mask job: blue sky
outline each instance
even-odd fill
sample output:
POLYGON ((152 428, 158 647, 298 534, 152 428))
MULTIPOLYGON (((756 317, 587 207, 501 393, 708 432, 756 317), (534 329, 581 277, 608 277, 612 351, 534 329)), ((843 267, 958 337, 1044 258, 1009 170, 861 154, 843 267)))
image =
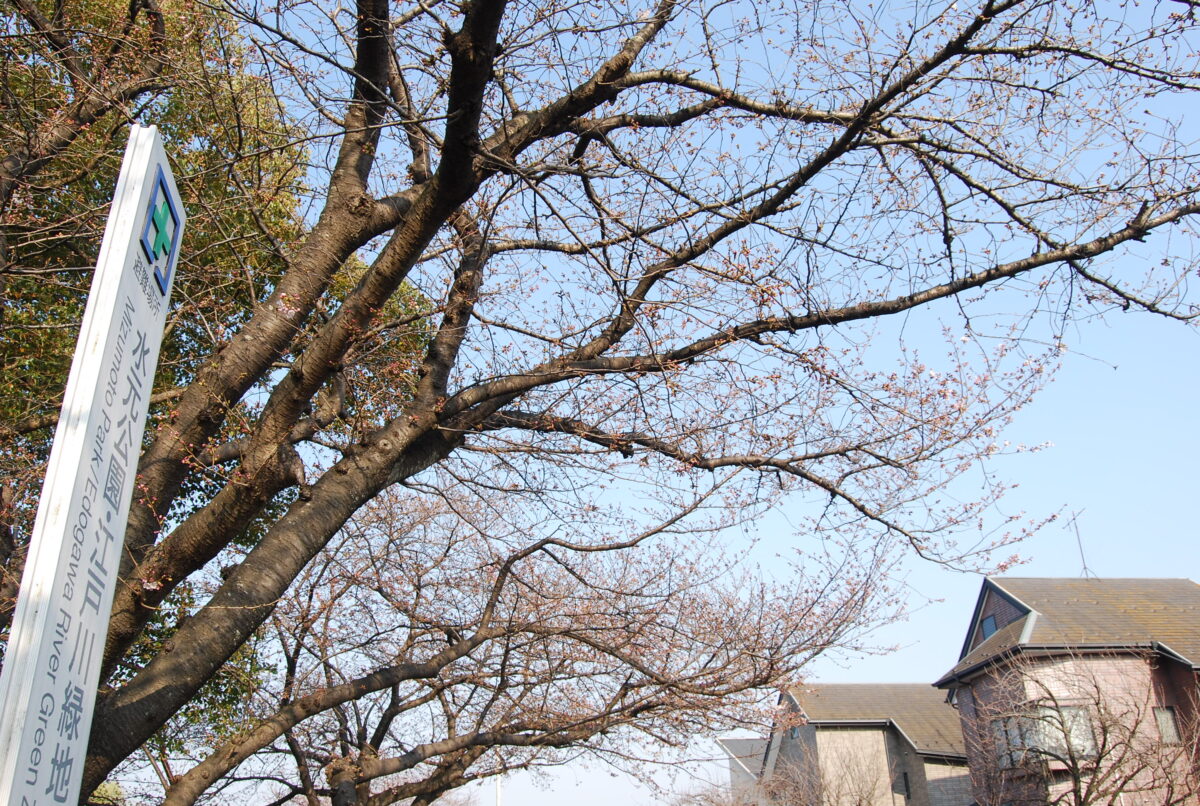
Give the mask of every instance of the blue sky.
MULTIPOLYGON (((1085 569, 1099 577, 1200 577, 1200 559, 1195 549, 1196 458, 1200 455, 1200 421, 1196 407, 1200 361, 1200 333, 1187 326, 1143 315, 1123 314, 1083 324, 1066 340, 1071 353, 1054 381, 1017 417, 1005 436, 1012 441, 1051 446, 1036 453, 1001 458, 996 464, 999 474, 1019 484, 1003 501, 1006 511, 1022 510, 1034 516, 1059 511, 1062 515, 1018 548, 1026 563, 1005 573, 1023 576, 1081 576, 1085 569)), ((919 682, 934 679, 954 664, 980 583, 979 575, 955 573, 931 566, 911 565, 909 580, 916 607, 921 597, 929 601, 906 621, 878 631, 880 645, 898 645, 898 650, 879 656, 822 659, 812 670, 813 680, 856 682, 886 681, 919 682)))

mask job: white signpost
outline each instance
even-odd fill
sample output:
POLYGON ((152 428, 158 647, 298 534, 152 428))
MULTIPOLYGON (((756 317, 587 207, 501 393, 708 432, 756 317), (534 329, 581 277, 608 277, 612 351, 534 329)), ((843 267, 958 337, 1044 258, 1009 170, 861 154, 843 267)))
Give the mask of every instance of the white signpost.
POLYGON ((185 217, 156 127, 134 126, 130 135, 83 320, 39 504, 0 682, 0 805, 25 806, 77 803, 113 595, 151 391, 185 217))

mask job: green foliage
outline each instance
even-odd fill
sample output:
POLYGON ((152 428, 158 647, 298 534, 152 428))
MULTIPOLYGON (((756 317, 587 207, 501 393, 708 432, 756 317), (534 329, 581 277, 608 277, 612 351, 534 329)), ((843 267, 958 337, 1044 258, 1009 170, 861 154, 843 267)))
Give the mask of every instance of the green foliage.
MULTIPOLYGON (((276 245, 293 241, 301 230, 296 212, 305 156, 264 78, 238 72, 238 39, 227 23, 220 23, 210 14, 194 8, 189 13, 167 15, 171 90, 151 96, 133 114, 140 120, 161 127, 189 217, 158 378, 159 389, 188 382, 198 363, 230 330, 237 328, 283 270, 286 260, 276 245)), ((81 134, 64 153, 15 191, 12 202, 0 217, 10 265, 0 320, 0 422, 15 423, 56 414, 122 154, 129 119, 114 113, 81 134)), ((21 111, 0 124, 0 148, 11 154, 68 101, 64 82, 48 65, 53 63, 34 37, 19 34, 5 43, 1 113, 21 111)), ((112 24, 98 3, 74 11, 92 21, 91 30, 98 39, 112 24)), ((51 434, 42 432, 27 449, 44 450, 51 434)), ((10 12, 2 27, 19 33, 21 26, 10 12)))
MULTIPOLYGON (((431 303, 417 288, 405 282, 387 301, 380 313, 375 331, 360 341, 342 376, 346 388, 346 419, 342 430, 361 431, 381 424, 398 413, 411 396, 420 361, 431 336, 431 303)), ((341 269, 332 282, 328 297, 339 305, 359 282, 367 267, 361 260, 354 259, 341 269)))
MULTIPOLYGON (((256 302, 269 292, 287 263, 279 245, 294 242, 301 232, 298 203, 306 156, 265 78, 238 71, 240 41, 229 24, 200 9, 167 15, 170 89, 146 96, 141 107, 127 112, 162 129, 188 218, 155 387, 160 392, 189 382, 201 361, 251 314, 256 302)), ((35 495, 54 429, 23 430, 29 423, 51 423, 58 412, 128 131, 128 117, 114 113, 85 130, 61 155, 15 189, 11 204, 0 212, 0 237, 7 249, 8 266, 0 281, 0 474, 15 490, 16 510, 6 514, 17 535, 27 535, 33 519, 35 495)), ((0 87, 0 151, 14 153, 69 102, 68 82, 53 70, 54 59, 9 11, 0 25, 15 35, 4 41, 0 87)), ((77 35, 82 53, 96 53, 83 39, 109 37, 126 5, 109 2, 67 6, 86 21, 77 35)), ((169 415, 169 403, 152 409, 152 418, 169 415)), ((193 484, 211 487, 220 477, 193 484)), ((231 435, 239 418, 229 419, 231 435)))
MULTIPOLYGON (((161 128, 188 218, 155 387, 158 392, 189 382, 201 362, 243 322, 285 269, 286 257, 279 245, 294 242, 301 231, 298 208, 306 156, 265 78, 240 69, 242 41, 231 24, 204 8, 181 4, 165 15, 166 69, 159 89, 139 97, 138 106, 115 110, 81 132, 62 153, 15 186, 9 204, 0 209, 0 253, 7 259, 0 272, 0 476, 13 489, 17 510, 7 514, 19 543, 30 531, 41 471, 53 437, 53 428, 27 429, 29 423, 52 422, 59 409, 131 118, 161 128)), ((0 18, 0 159, 29 149, 40 131, 60 120, 78 92, 53 52, 19 15, 6 6, 0 18)), ((149 751, 165 757, 191 745, 215 742, 237 728, 262 671, 253 643, 239 651, 193 703, 150 740, 149 751)), ((114 0, 83 0, 61 4, 63 24, 94 76, 131 74, 123 59, 145 59, 149 45, 146 25, 123 28, 130 5, 114 0)), ((126 679, 171 641, 178 624, 197 608, 197 589, 184 585, 165 602, 111 683, 126 679)), ((182 518, 224 482, 219 468, 191 480, 175 514, 182 518)), ((247 547, 258 539, 253 527, 238 543, 247 547)), ((151 411, 156 418, 169 414, 169 402, 151 411)), ((238 418, 230 418, 231 435, 238 418)))

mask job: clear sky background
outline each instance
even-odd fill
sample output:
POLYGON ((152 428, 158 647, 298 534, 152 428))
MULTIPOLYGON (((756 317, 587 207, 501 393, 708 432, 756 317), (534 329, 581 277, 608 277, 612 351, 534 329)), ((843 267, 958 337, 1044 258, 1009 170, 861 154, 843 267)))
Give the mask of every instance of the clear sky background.
MULTIPOLYGON (((1026 563, 1005 573, 1014 576, 1082 576, 1113 577, 1200 578, 1200 556, 1196 512, 1200 497, 1196 468, 1200 458, 1200 379, 1200 331, 1143 314, 1127 313, 1081 324, 1065 339, 1070 352, 1054 381, 1015 420, 1004 436, 1015 443, 1052 445, 1036 453, 1002 457, 993 465, 1001 476, 1020 485, 1004 498, 1004 511, 1024 511, 1031 515, 1063 514, 1018 548, 1026 563)), ((808 682, 931 682, 955 664, 982 577, 926 564, 910 564, 907 581, 914 610, 907 620, 878 630, 872 637, 877 645, 895 649, 875 656, 824 656, 809 669, 808 682)), ((670 799, 602 766, 569 765, 539 779, 526 774, 508 776, 502 783, 502 806, 587 806, 666 803, 670 799)), ((489 783, 473 793, 477 806, 493 806, 496 788, 489 783)), ((790 534, 785 523, 765 520, 759 530, 790 534)), ((685 774, 663 784, 677 791, 687 788, 691 779, 685 774)), ((713 763, 698 774, 722 778, 723 766, 713 763)), ((699 744, 700 752, 717 751, 707 743, 699 744)))

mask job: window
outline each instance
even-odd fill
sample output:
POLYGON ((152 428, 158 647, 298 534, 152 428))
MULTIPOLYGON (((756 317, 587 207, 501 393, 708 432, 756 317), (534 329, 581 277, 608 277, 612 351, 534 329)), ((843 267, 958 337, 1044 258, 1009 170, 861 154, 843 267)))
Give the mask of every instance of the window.
POLYGON ((1025 747, 1023 733, 1021 727, 1021 719, 1015 716, 996 718, 991 721, 996 754, 998 762, 1002 768, 1011 768, 1019 766, 1023 762, 1025 747))
POLYGON ((1098 754, 1089 714, 1084 706, 1040 706, 1035 712, 1027 746, 1046 756, 1065 761, 1074 758, 1093 758, 1098 754))
POLYGON ((1003 768, 1016 768, 1030 760, 1055 760, 1065 762, 1096 757, 1097 751, 1090 717, 1086 708, 1081 706, 1044 706, 1035 708, 1023 715, 1005 717, 992 720, 992 727, 998 759, 1003 768))
POLYGON ((996 621, 994 615, 989 615, 982 620, 980 624, 982 640, 988 639, 991 635, 995 633, 997 629, 996 621))
POLYGON ((1155 719, 1161 739, 1164 744, 1180 744, 1180 739, 1174 706, 1161 706, 1153 709, 1155 719))
POLYGON ((1091 721, 1086 708, 1079 706, 1044 706, 1036 709, 1027 728, 1027 746, 1043 755, 1067 761, 1070 757, 1092 757, 1096 755, 1095 742, 1091 727, 1091 721))

